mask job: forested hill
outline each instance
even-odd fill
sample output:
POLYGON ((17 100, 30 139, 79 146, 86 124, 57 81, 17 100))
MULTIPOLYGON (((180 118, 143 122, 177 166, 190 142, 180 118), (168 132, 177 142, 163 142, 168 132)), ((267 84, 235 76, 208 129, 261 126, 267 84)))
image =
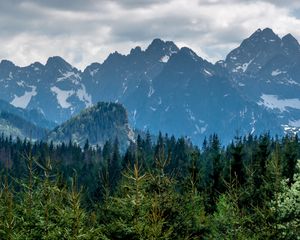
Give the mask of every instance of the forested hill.
POLYGON ((123 150, 126 149, 131 141, 134 141, 134 132, 129 126, 127 113, 124 107, 121 104, 100 102, 92 107, 86 109, 76 116, 72 118, 56 128, 48 134, 47 140, 59 143, 63 142, 67 143, 70 141, 78 144, 83 147, 87 140, 93 146, 98 145, 102 147, 107 140, 113 141, 117 138, 123 150))
POLYGON ((5 135, 6 136, 10 136, 15 139, 18 137, 22 139, 28 138, 29 139, 36 140, 43 139, 47 134, 48 130, 44 128, 40 127, 36 125, 32 122, 26 120, 19 116, 12 113, 6 112, 1 112, 0 110, 0 133, 5 135))
POLYGON ((300 157, 300 143, 298 137, 286 137, 274 139, 267 134, 258 137, 250 135, 243 138, 237 137, 226 147, 222 147, 218 135, 213 135, 204 141, 202 149, 197 148, 184 139, 159 135, 156 143, 151 143, 151 138, 148 133, 145 138, 137 137, 136 143, 131 143, 124 155, 120 154, 118 141, 106 142, 102 148, 95 148, 86 143, 83 149, 73 143, 57 145, 51 143, 23 141, 0 137, 0 239, 180 239, 297 239, 300 235, 300 206, 299 202, 300 190, 300 161, 296 162, 300 157))

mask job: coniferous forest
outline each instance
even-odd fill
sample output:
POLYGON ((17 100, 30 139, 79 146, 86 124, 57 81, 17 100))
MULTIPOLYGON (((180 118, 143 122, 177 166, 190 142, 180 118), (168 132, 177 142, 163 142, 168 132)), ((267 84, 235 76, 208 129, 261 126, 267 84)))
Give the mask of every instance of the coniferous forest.
POLYGON ((286 136, 282 138, 273 138, 268 135, 237 137, 228 146, 223 147, 217 135, 213 135, 206 139, 200 149, 184 138, 178 139, 160 134, 154 142, 148 132, 144 137, 138 136, 136 143, 132 143, 125 152, 120 153, 118 140, 108 142, 102 147, 92 147, 87 140, 83 148, 73 143, 56 145, 49 143, 7 138, 2 135, 0 139, 1 182, 0 195, 0 239, 292 239, 299 239, 300 231, 300 146, 298 136, 286 136))

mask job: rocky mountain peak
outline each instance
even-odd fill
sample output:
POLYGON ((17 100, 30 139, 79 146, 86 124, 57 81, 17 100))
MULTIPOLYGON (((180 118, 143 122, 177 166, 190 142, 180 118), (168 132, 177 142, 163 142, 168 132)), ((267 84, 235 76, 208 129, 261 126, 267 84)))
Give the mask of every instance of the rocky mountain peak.
POLYGON ((300 53, 300 46, 298 42, 292 34, 286 34, 282 39, 282 43, 285 50, 287 54, 292 55, 296 54, 299 55, 300 53))
POLYGON ((192 50, 191 49, 186 47, 182 47, 178 52, 173 54, 167 64, 168 68, 174 69, 174 68, 178 70, 179 69, 195 69, 195 66, 198 66, 204 62, 204 60, 200 57, 192 50))
POLYGON ((146 50, 145 53, 154 57, 155 58, 161 59, 162 58, 165 56, 169 57, 173 54, 179 51, 179 48, 171 41, 164 41, 160 39, 157 38, 153 40, 146 50))
POLYGON ((136 47, 132 49, 131 48, 130 55, 139 55, 143 52, 142 51, 140 46, 138 46, 136 47))
POLYGON ((109 64, 116 64, 121 63, 119 62, 123 59, 124 55, 120 54, 119 52, 115 51, 116 52, 111 53, 103 63, 104 65, 109 64))
MULTIPOLYGON (((154 39, 146 50, 136 47, 131 50, 130 54, 124 55, 117 52, 110 54, 103 64, 94 63, 87 67, 83 73, 74 68, 60 57, 49 58, 45 67, 36 63, 24 68, 18 67, 8 61, 1 61, 0 66, 0 81, 2 90, 0 98, 16 106, 28 109, 38 109, 46 118, 59 124, 73 116, 83 109, 99 101, 121 102, 127 108, 130 121, 136 127, 140 129, 148 129, 154 132, 161 130, 169 133, 182 134, 193 137, 196 141, 200 141, 201 137, 217 131, 223 136, 229 136, 237 127, 253 133, 265 129, 265 124, 269 130, 271 125, 278 130, 282 129, 282 124, 299 125, 300 113, 299 97, 300 59, 297 54, 299 46, 297 40, 289 34, 280 39, 270 28, 258 30, 250 36, 237 48, 230 52, 225 60, 213 65, 200 57, 193 51, 186 47, 179 49, 173 42, 154 39), (278 121, 264 110, 270 110, 272 114, 281 114, 278 121), (2 66, 8 66, 4 70, 2 66)), ((95 123, 94 119, 100 118, 94 110, 100 110, 96 107, 88 110, 87 115, 81 115, 79 121, 88 127, 82 132, 78 132, 76 139, 80 143, 85 141, 87 136, 84 131, 91 131, 101 123, 103 119, 95 123)), ((117 125, 128 125, 124 112, 115 105, 108 105, 107 109, 113 117, 121 121, 117 125), (116 111, 117 115, 112 114, 116 111)), ((68 141, 78 126, 76 118, 68 124, 67 131, 60 128, 55 137, 59 135, 61 130, 68 141)), ((127 142, 129 130, 124 126, 124 138, 127 142)), ((100 130, 94 139, 95 143, 102 139, 100 130)), ((107 130, 107 126, 101 130, 107 130)), ((115 134, 112 132, 106 136, 115 134)))
POLYGON ((165 42, 162 40, 158 38, 155 38, 151 43, 146 50, 147 51, 153 51, 162 50, 165 46, 165 42))
POLYGON ((12 62, 8 60, 2 60, 0 63, 0 67, 3 68, 14 68, 15 66, 16 65, 12 62))
POLYGON ((46 63, 45 67, 49 69, 57 69, 55 70, 62 69, 72 69, 73 67, 61 57, 59 56, 55 56, 48 58, 48 59, 46 63))
POLYGON ((39 62, 35 62, 31 64, 26 68, 30 69, 34 69, 32 70, 36 71, 44 69, 45 66, 41 63, 39 62))
POLYGON ((273 30, 269 28, 262 29, 264 30, 259 29, 253 33, 250 37, 244 40, 239 47, 231 51, 227 56, 225 61, 227 68, 229 68, 232 73, 236 74, 245 73, 254 74, 261 70, 262 67, 269 61, 278 55, 283 54, 282 46, 283 46, 281 38, 273 32, 273 30))
POLYGON ((259 43, 257 42, 264 43, 262 42, 269 43, 276 42, 280 41, 280 38, 274 33, 272 29, 268 28, 262 29, 264 30, 259 29, 252 34, 249 38, 244 41, 247 42, 249 41, 259 43))

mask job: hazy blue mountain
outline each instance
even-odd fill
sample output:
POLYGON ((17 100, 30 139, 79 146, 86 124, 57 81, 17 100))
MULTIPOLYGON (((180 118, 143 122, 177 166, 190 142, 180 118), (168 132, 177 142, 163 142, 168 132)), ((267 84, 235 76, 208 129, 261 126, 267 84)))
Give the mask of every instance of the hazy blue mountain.
POLYGON ((117 53, 110 55, 102 65, 94 63, 84 71, 83 79, 88 89, 93 89, 98 93, 90 94, 98 100, 121 102, 129 112, 129 119, 133 126, 144 130, 148 129, 152 132, 164 131, 179 136, 183 135, 191 138, 196 142, 200 144, 205 136, 216 132, 229 141, 235 134, 258 133, 269 130, 281 133, 280 124, 275 120, 273 115, 256 104, 242 97, 232 85, 226 70, 219 66, 207 62, 190 49, 186 48, 179 49, 174 43, 155 39, 144 52, 139 48, 132 49, 130 54, 125 56, 117 53), (271 126, 266 120, 274 121, 271 126))
POLYGON ((46 64, 35 63, 25 67, 19 67, 8 61, 4 60, 0 63, 0 87, 5 90, 0 93, 0 98, 17 107, 35 111, 44 116, 48 120, 59 124, 78 114, 81 110, 100 101, 120 103, 127 109, 129 122, 133 127, 143 130, 147 129, 156 134, 159 130, 172 134, 188 136, 195 142, 200 144, 205 136, 216 133, 226 140, 232 139, 233 135, 251 133, 257 134, 269 130, 273 134, 282 134, 286 132, 297 132, 300 127, 300 48, 296 39, 290 34, 280 38, 271 29, 267 28, 263 30, 258 30, 242 42, 240 46, 229 53, 225 60, 213 64, 200 57, 191 49, 184 47, 180 49, 173 42, 156 39, 144 50, 139 47, 134 47, 127 56, 117 52, 110 54, 103 63, 93 63, 85 68, 83 72, 73 67, 60 57, 50 57, 46 64))
POLYGON ((5 112, 0 112, 0 133, 7 137, 11 137, 10 136, 14 139, 18 137, 21 139, 26 139, 24 138, 35 140, 39 140, 44 138, 47 134, 48 130, 45 129, 38 126, 31 122, 27 121, 19 116, 11 113, 5 112))
POLYGON ((155 39, 144 52, 141 48, 137 47, 131 50, 130 54, 126 55, 122 55, 116 52, 109 55, 107 59, 102 64, 94 63, 87 67, 84 71, 82 77, 88 91, 92 96, 93 102, 102 101, 113 101, 128 102, 127 98, 131 98, 131 95, 135 92, 137 88, 146 88, 143 90, 147 90, 147 94, 151 94, 152 84, 153 78, 159 74, 172 54, 176 53, 180 49, 172 42, 164 42, 159 39, 155 39))
POLYGON ((17 107, 29 110, 34 109, 44 115, 46 119, 53 122, 60 123, 68 119, 72 114, 77 113, 82 109, 88 106, 91 106, 91 96, 87 94, 85 87, 82 83, 81 78, 81 72, 59 57, 50 57, 45 66, 40 63, 34 63, 26 67, 19 67, 8 61, 4 60, 0 62, 0 87, 4 90, 0 92, 0 98, 8 102, 17 107))
POLYGON ((48 141, 61 142, 67 142, 71 141, 80 145, 83 147, 87 139, 90 144, 95 146, 97 145, 103 147, 104 143, 109 140, 114 141, 117 137, 122 150, 129 146, 130 141, 134 141, 134 133, 130 127, 128 121, 127 113, 124 107, 121 104, 100 102, 95 105, 82 111, 78 114, 56 128, 48 134, 47 139, 48 141))
POLYGON ((36 110, 28 110, 20 108, 17 108, 10 104, 0 99, 0 134, 4 134, 6 137, 11 136, 14 138, 18 137, 22 139, 26 138, 35 140, 44 138, 47 133, 47 131, 55 126, 55 124, 47 120, 41 113, 36 110))
POLYGON ((0 112, 4 112, 12 114, 24 119, 26 121, 36 125, 36 126, 47 129, 51 129, 55 127, 56 125, 55 123, 48 121, 42 113, 35 109, 27 110, 22 108, 18 108, 5 101, 0 99, 0 112))
POLYGON ((258 106, 240 96, 236 89, 231 86, 226 74, 215 66, 199 57, 190 49, 186 48, 182 48, 178 53, 173 55, 162 72, 153 81, 153 85, 154 93, 147 102, 139 110, 136 122, 142 124, 154 131, 158 129, 164 129, 164 131, 191 137, 196 143, 201 144, 204 135, 208 135, 215 132, 221 135, 226 142, 236 134, 259 133, 269 129, 274 132, 278 126, 277 122, 273 121, 274 125, 269 127, 268 120, 272 120, 273 116, 258 106))
POLYGON ((225 61, 220 63, 229 73, 232 84, 239 91, 241 95, 253 102, 254 102, 275 114, 286 132, 297 132, 300 127, 300 46, 296 39, 290 33, 282 38, 278 37, 271 29, 267 28, 263 30, 259 29, 247 39, 243 41, 240 46, 229 53, 225 61))

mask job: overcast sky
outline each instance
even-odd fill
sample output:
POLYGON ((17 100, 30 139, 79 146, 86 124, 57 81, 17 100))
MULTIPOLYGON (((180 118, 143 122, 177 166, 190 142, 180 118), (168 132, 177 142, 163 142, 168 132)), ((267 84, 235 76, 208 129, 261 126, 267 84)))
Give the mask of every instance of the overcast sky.
POLYGON ((187 46, 193 49, 198 55, 213 62, 224 58, 228 52, 239 45, 242 40, 246 38, 258 28, 271 27, 280 37, 290 32, 300 41, 300 0, 266 0, 262 1, 246 0, 23 0, 0 0, 0 59, 9 59, 21 66, 27 65, 38 60, 44 64, 49 56, 59 55, 75 66, 83 70, 85 66, 93 62, 102 62, 110 52, 118 51, 124 54, 129 53, 130 49, 138 45, 145 49, 155 37, 165 40, 172 40, 180 47, 187 46))

